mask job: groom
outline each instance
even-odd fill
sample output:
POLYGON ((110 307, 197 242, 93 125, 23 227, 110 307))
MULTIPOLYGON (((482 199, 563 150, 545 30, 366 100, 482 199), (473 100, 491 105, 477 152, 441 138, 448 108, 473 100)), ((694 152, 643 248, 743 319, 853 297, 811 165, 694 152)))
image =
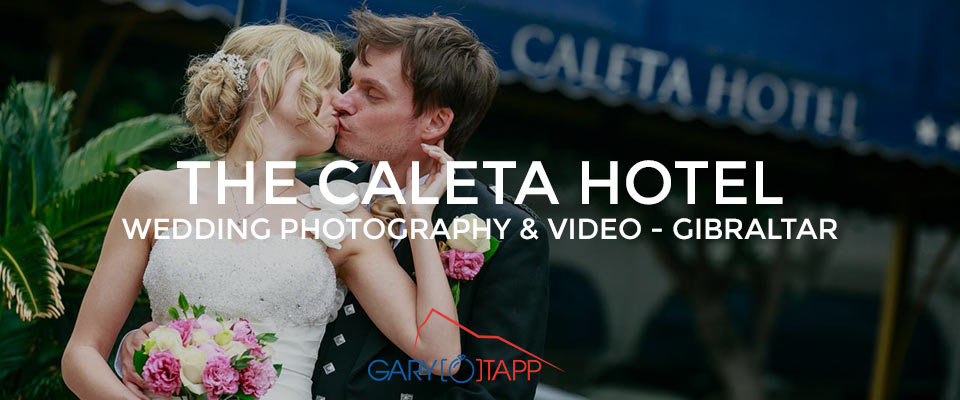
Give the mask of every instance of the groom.
MULTIPOLYGON (((497 68, 488 50, 458 21, 449 17, 382 17, 367 11, 354 11, 351 16, 357 37, 355 52, 357 57, 350 68, 351 87, 333 102, 341 123, 336 144, 337 151, 343 156, 360 160, 357 171, 337 170, 329 179, 344 179, 357 183, 370 181, 374 162, 388 161, 398 182, 403 186, 411 162, 431 163, 419 143, 435 143, 444 138, 445 150, 456 158, 485 115, 497 89, 497 68)), ((540 374, 528 380, 525 373, 518 373, 512 382, 504 373, 490 381, 484 368, 482 383, 478 359, 502 361, 513 367, 513 361, 532 358, 501 341, 477 338, 466 332, 461 332, 462 353, 474 363, 475 371, 463 364, 456 380, 464 381, 474 374, 468 382, 459 385, 447 377, 405 376, 394 373, 389 380, 374 380, 369 370, 390 370, 398 362, 407 367, 409 358, 379 332, 352 295, 348 295, 335 321, 327 327, 313 378, 316 399, 532 399, 540 374)), ((546 326, 548 295, 548 257, 547 232, 539 222, 535 225, 541 239, 524 241, 519 234, 522 220, 536 215, 508 201, 497 206, 492 189, 478 182, 473 186, 457 187, 457 197, 477 197, 477 205, 447 204, 442 198, 433 216, 448 223, 454 218, 472 212, 481 218, 512 219, 499 247, 473 280, 460 283, 459 323, 478 334, 499 336, 538 356, 542 356, 546 326)), ((411 275, 414 269, 408 240, 395 242, 395 252, 400 263, 411 275)), ((297 176, 307 184, 315 184, 321 171, 313 170, 297 176)), ((456 179, 474 179, 468 172, 460 170, 456 179)))
MULTIPOLYGON (((350 14, 357 36, 355 53, 357 57, 350 69, 351 87, 333 102, 341 123, 335 148, 343 156, 360 160, 355 173, 342 169, 331 172, 329 180, 342 179, 358 183, 371 181, 374 162, 388 161, 398 183, 404 186, 411 161, 419 161, 424 171, 431 162, 419 144, 444 141, 446 152, 456 157, 481 122, 497 90, 497 68, 488 50, 458 21, 449 17, 383 17, 365 10, 350 14)), ((513 361, 534 358, 499 340, 481 339, 461 330, 461 351, 474 367, 463 364, 455 378, 463 384, 454 382, 448 377, 407 374, 410 359, 375 327, 354 296, 348 293, 336 320, 327 326, 313 377, 313 395, 320 400, 361 399, 533 399, 540 373, 495 374, 487 362, 482 367, 476 359, 493 360, 492 369, 501 362, 512 370, 517 366, 513 361), (395 369, 389 380, 369 371, 392 370, 399 360, 405 375, 395 369)), ((476 205, 447 204, 442 197, 432 217, 447 222, 471 212, 483 219, 511 220, 499 247, 472 281, 461 281, 458 308, 459 323, 479 335, 499 336, 534 355, 543 356, 548 300, 548 256, 547 231, 539 221, 534 226, 540 239, 526 240, 520 237, 521 220, 537 217, 528 208, 510 203, 496 204, 493 189, 478 182, 471 186, 456 187, 457 197, 477 197, 476 205)), ((401 266, 413 276, 413 261, 408 240, 394 242, 394 250, 401 266)), ((129 353, 140 339, 121 346, 125 372, 132 370, 129 353)), ((317 183, 321 170, 312 170, 296 176, 310 186, 317 183)), ((459 170, 456 179, 473 179, 470 173, 459 170)))

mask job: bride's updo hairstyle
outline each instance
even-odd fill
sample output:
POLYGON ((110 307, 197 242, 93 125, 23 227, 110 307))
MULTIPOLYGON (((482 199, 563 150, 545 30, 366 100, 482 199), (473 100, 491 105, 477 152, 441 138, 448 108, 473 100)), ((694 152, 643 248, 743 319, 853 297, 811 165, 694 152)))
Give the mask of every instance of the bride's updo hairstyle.
POLYGON ((341 60, 332 35, 308 32, 289 25, 275 24, 271 25, 253 25, 236 28, 227 35, 217 54, 194 57, 187 70, 183 112, 186 119, 192 124, 199 139, 203 140, 209 152, 219 156, 224 155, 237 138, 241 138, 258 159, 262 153, 262 139, 258 126, 269 118, 268 114, 276 105, 288 73, 295 68, 306 68, 299 90, 298 113, 303 122, 321 125, 308 104, 313 99, 318 107, 321 102, 321 89, 337 78, 341 65, 341 60), (233 76, 239 69, 224 60, 223 54, 242 65, 247 73, 240 81, 233 76), (262 61, 267 61, 262 80, 255 80, 255 68, 262 61), (242 124, 242 118, 250 118, 250 123, 242 124), (243 132, 238 131, 240 126, 244 126, 243 132), (255 96, 259 92, 264 96, 255 96))

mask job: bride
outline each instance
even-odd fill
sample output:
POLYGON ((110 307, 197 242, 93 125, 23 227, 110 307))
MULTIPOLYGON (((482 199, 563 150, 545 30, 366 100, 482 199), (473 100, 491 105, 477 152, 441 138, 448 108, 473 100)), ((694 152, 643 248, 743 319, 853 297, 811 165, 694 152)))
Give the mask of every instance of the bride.
MULTIPOLYGON (((302 219, 312 209, 300 203, 289 205, 266 205, 266 161, 283 161, 327 151, 333 143, 339 123, 331 102, 339 93, 341 57, 328 39, 287 25, 242 26, 229 34, 215 57, 198 57, 189 68, 183 113, 212 153, 222 155, 227 179, 248 179, 245 163, 253 160, 254 204, 247 204, 244 189, 230 186, 223 205, 217 201, 218 168, 198 169, 197 204, 189 204, 189 170, 151 171, 139 175, 123 193, 105 237, 102 252, 62 359, 63 377, 70 389, 82 399, 134 399, 142 397, 122 384, 106 364, 111 348, 142 286, 148 291, 154 322, 168 323, 167 309, 176 305, 180 291, 193 303, 206 305, 207 314, 249 319, 255 331, 277 333, 273 361, 284 365, 283 372, 265 399, 311 399, 311 378, 325 325, 335 316, 343 298, 342 281, 355 295, 381 332, 412 358, 418 328, 432 308, 456 319, 456 310, 434 240, 411 236, 416 284, 397 263, 388 238, 374 240, 361 235, 343 241, 340 249, 327 248, 320 239, 272 237, 264 240, 206 239, 157 240, 158 231, 150 231, 145 238, 125 236, 121 220, 168 218, 241 220, 265 217, 269 231, 278 232, 282 218, 302 219)), ((459 330, 453 323, 433 322, 421 328, 415 357, 432 365, 432 360, 453 359, 460 353, 459 330)), ((421 196, 442 196, 445 184, 444 164, 452 159, 442 150, 442 141, 422 146, 432 160, 429 177, 420 183, 421 196)), ((308 186, 294 179, 293 170, 274 170, 275 179, 291 179, 295 186, 274 188, 274 197, 310 194, 308 186)), ((401 206, 403 218, 430 220, 434 205, 414 205, 407 201, 401 206)), ((347 213, 350 218, 372 218, 362 205, 347 213)), ((407 185, 414 184, 408 172, 407 185)))

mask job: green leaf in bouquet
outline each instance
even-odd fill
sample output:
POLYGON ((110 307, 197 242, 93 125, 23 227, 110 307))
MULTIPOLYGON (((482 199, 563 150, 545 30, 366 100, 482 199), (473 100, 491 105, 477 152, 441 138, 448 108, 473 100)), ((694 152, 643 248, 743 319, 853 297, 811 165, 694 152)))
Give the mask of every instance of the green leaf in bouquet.
POLYGON ((264 343, 272 343, 277 341, 277 337, 276 337, 275 333, 262 333, 264 334, 257 335, 256 338, 261 345, 264 343))
POLYGON ((460 298, 460 280, 457 280, 451 287, 451 292, 453 296, 455 302, 455 306, 459 304, 460 298))
POLYGON ((249 362, 256 359, 256 358, 250 355, 251 351, 249 349, 240 355, 231 358, 231 365, 234 369, 241 370, 249 367, 249 362))
POLYGON ((241 392, 240 392, 236 394, 235 397, 240 400, 256 400, 256 398, 252 395, 248 395, 241 392))
POLYGON ((185 316, 186 316, 189 305, 185 296, 181 291, 179 297, 178 301, 179 305, 185 316))
POLYGON ((273 366, 277 372, 277 376, 279 377, 282 371, 282 364, 273 364, 273 366))
POLYGON ((145 346, 141 346, 141 349, 135 352, 133 356, 133 360, 135 369, 138 375, 142 375, 143 369, 144 366, 149 357, 145 350, 145 346))
POLYGON ((180 316, 178 312, 175 307, 170 307, 168 311, 171 318, 175 320, 180 318, 180 316))
POLYGON ((249 367, 249 362, 250 360, 237 359, 234 363, 231 364, 233 368, 237 370, 241 370, 245 369, 249 367))
POLYGON ((490 249, 483 253, 484 257, 484 264, 491 258, 498 248, 500 244, 499 240, 492 236, 490 238, 490 249))

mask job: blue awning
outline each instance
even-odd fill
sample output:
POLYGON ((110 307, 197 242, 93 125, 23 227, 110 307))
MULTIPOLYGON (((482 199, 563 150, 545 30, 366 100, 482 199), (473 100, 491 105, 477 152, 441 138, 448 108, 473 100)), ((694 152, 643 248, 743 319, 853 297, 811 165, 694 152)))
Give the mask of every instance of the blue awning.
MULTIPOLYGON (((779 135, 843 147, 856 154, 875 152, 890 158, 908 158, 923 164, 960 167, 960 28, 960 3, 931 0, 897 1, 864 1, 791 0, 776 2, 733 0, 719 2, 707 0, 528 0, 402 1, 368 1, 368 7, 379 13, 423 15, 434 11, 458 17, 494 51, 504 83, 521 82, 538 91, 557 90, 573 98, 591 96, 611 105, 631 103, 642 109, 667 112, 679 120, 698 118, 716 124, 734 124, 750 132, 773 132, 779 135)), ((231 24, 236 14, 237 0, 131 0, 148 9, 175 9, 190 17, 207 15, 231 24)), ((287 0, 285 4, 287 18, 322 18, 337 26, 360 1, 287 0)), ((275 20, 282 1, 243 0, 244 21, 275 20)))

